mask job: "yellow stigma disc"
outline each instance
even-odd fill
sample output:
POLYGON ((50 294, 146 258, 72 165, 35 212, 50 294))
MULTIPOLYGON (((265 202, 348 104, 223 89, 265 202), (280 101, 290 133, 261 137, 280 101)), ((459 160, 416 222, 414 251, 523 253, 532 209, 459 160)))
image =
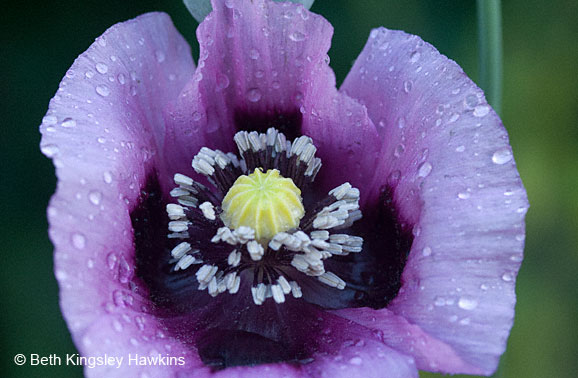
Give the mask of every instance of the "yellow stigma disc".
POLYGON ((262 243, 267 243, 274 235, 297 227, 305 212, 302 202, 300 189, 295 185, 291 179, 282 177, 279 171, 275 169, 264 172, 258 168, 252 174, 240 176, 229 190, 222 202, 222 213, 221 217, 226 226, 233 229, 243 226, 252 227, 255 231, 255 239, 262 243))

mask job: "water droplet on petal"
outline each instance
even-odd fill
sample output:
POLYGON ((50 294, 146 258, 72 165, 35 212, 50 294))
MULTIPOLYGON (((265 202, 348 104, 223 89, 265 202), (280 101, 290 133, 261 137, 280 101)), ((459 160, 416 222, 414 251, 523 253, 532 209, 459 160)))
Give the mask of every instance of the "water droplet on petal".
POLYGON ((465 150, 465 146, 463 145, 459 145, 461 146, 456 147, 456 152, 464 152, 465 150))
POLYGON ((429 162, 425 162, 421 164, 420 164, 418 168, 418 177, 424 178, 428 176, 431 172, 433 167, 432 166, 429 162))
POLYGON ((117 79, 120 84, 123 85, 126 83, 126 77, 123 73, 119 73, 121 74, 118 74, 117 79))
POLYGON ((505 272, 501 277, 503 281, 510 282, 514 279, 514 274, 511 272, 505 272))
POLYGON ((388 184, 392 185, 393 186, 397 186, 401 177, 401 172, 398 170, 394 170, 396 171, 392 171, 388 177, 388 184))
POLYGON ((110 172, 106 171, 103 174, 103 178, 105 183, 109 184, 112 183, 112 174, 110 172))
POLYGON ((419 52, 415 51, 410 55, 410 62, 413 63, 417 62, 419 59, 421 54, 419 52))
POLYGON ((105 97, 109 95, 110 94, 110 90, 108 87, 108 86, 101 84, 103 85, 97 85, 95 89, 98 95, 105 97))
POLYGON ((165 53, 163 51, 157 50, 155 51, 155 55, 157 62, 162 63, 165 59, 165 53))
POLYGON ((257 88, 251 88, 253 89, 249 89, 247 93, 247 97, 250 102, 257 102, 261 99, 262 95, 260 90, 257 88))
POLYGON ((473 108, 477 105, 478 101, 478 97, 475 95, 469 94, 471 95, 466 96, 464 102, 467 108, 473 108))
POLYGON ((492 161, 496 164, 504 164, 512 160, 512 153, 510 149, 511 148, 505 147, 498 150, 494 153, 492 157, 492 161))
POLYGON ((76 126, 76 122, 74 119, 70 118, 66 118, 62 121, 61 126, 67 128, 72 128, 76 126))
POLYGON ((474 112, 473 113, 475 117, 483 117, 487 115, 490 111, 490 107, 487 105, 479 105, 474 108, 474 112))
POLYGON ((73 246, 78 249, 84 249, 84 248, 86 245, 86 239, 84 235, 80 233, 73 233, 71 238, 73 246))
POLYGON ((363 361, 362 358, 357 356, 358 357, 354 357, 349 360, 349 363, 353 365, 361 365, 363 361))
POLYGON ((108 66, 104 63, 97 63, 95 66, 96 70, 101 74, 106 74, 108 71, 108 66))
POLYGON ((249 57, 253 60, 255 60, 259 59, 260 55, 259 51, 255 49, 251 49, 249 53, 249 57))
POLYGON ((470 193, 468 192, 462 192, 458 193, 458 198, 461 199, 466 199, 470 198, 470 193))
POLYGON ((56 155, 59 151, 59 149, 57 145, 51 144, 41 145, 41 152, 50 158, 56 155))
POLYGON ((90 202, 95 205, 99 205, 102 199, 102 193, 98 191, 91 191, 88 196, 90 202))
POLYGON ((400 145, 397 145, 394 151, 394 155, 397 159, 398 158, 402 155, 405 150, 405 146, 402 144, 398 144, 400 145))
POLYGON ((68 277, 68 275, 65 271, 61 270, 56 270, 55 273, 56 278, 61 281, 66 280, 68 277))
POLYGON ((45 125, 49 126, 54 125, 57 123, 57 119, 55 116, 51 115, 48 115, 44 117, 43 116, 42 123, 45 125))
POLYGON ((465 310, 470 311, 474 309, 478 306, 478 302, 474 299, 469 297, 463 297, 459 299, 458 303, 458 307, 465 310))
POLYGON ((412 87, 412 81, 408 81, 410 80, 406 81, 405 81, 403 85, 404 85, 404 90, 407 94, 408 93, 411 91, 412 87))
POLYGON ((109 268, 109 269, 113 270, 115 268, 117 260, 118 260, 117 256, 112 252, 107 255, 107 264, 109 268))
POLYGON ((434 305, 439 307, 440 306, 444 306, 446 304, 446 300, 442 297, 437 296, 434 300, 434 305))
POLYGON ((297 31, 295 32, 294 32, 289 35, 289 39, 293 40, 291 41, 299 42, 305 40, 306 36, 305 34, 298 31, 297 31))
POLYGON ((432 254, 432 250, 431 248, 426 246, 422 250, 422 255, 425 257, 427 257, 431 255, 432 254))

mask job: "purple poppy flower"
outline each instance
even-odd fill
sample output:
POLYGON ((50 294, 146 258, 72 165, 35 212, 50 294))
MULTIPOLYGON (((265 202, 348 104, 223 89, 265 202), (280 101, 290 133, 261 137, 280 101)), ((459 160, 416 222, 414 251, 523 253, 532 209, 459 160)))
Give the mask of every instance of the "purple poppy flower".
POLYGON ((327 57, 333 27, 324 19, 295 4, 261 0, 213 1, 213 11, 199 27, 200 59, 195 69, 188 46, 165 14, 151 13, 111 27, 70 67, 43 120, 41 150, 55 163, 59 186, 48 211, 63 313, 82 356, 124 358, 120 367, 105 360, 84 372, 90 376, 313 376, 416 377, 418 370, 491 375, 503 353, 514 315, 516 275, 522 259, 527 198, 515 166, 506 131, 478 88, 455 63, 416 36, 376 28, 339 91, 327 57), (294 180, 303 199, 302 223, 264 241, 240 231, 223 197, 238 176, 250 174, 251 168, 275 169, 294 180), (330 214, 348 228, 339 234, 330 214), (358 221, 357 198, 364 217, 358 221))

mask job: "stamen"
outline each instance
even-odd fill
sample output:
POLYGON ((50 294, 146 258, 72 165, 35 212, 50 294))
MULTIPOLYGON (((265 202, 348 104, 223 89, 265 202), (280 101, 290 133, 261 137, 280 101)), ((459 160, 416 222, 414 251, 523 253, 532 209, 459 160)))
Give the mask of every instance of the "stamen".
POLYGON ((175 259, 179 259, 192 249, 190 243, 186 242, 182 242, 172 249, 171 254, 175 259))
POLYGON ((290 284, 291 288, 291 292, 294 298, 301 298, 302 296, 302 292, 301 288, 296 281, 291 281, 290 284))
POLYGON ((210 220, 214 220, 216 219, 215 210, 214 206, 209 202, 207 201, 208 202, 203 202, 199 207, 199 208, 202 212, 204 217, 210 220))
POLYGON ((247 249, 253 261, 260 261, 264 254, 264 248, 259 243, 254 240, 247 242, 247 249))
POLYGON ((311 138, 304 135, 291 142, 273 127, 265 133, 240 131, 233 137, 241 156, 203 147, 191 162, 195 172, 204 176, 217 190, 216 194, 186 175, 175 174, 174 181, 177 186, 169 194, 179 202, 167 205, 169 239, 183 239, 170 251, 175 271, 187 269, 198 264, 194 271, 199 290, 206 290, 213 297, 225 292, 235 294, 240 290, 241 272, 248 270, 253 278, 251 293, 254 304, 261 305, 269 298, 280 304, 285 302, 289 293, 294 298, 302 298, 303 292, 297 280, 316 278, 320 283, 342 290, 347 283, 335 274, 325 270, 324 260, 336 255, 341 256, 362 251, 363 239, 346 233, 336 234, 333 230, 346 228, 361 217, 359 206, 359 190, 346 183, 335 188, 314 208, 305 213, 301 197, 302 190, 312 183, 323 163, 315 155, 317 150, 311 138), (191 240, 191 234, 196 235, 198 229, 209 229, 214 233, 209 242, 220 245, 205 249, 201 240, 191 240))
POLYGON ((342 290, 345 288, 345 281, 344 281, 332 272, 325 272, 325 273, 319 276, 318 275, 319 282, 320 281, 325 284, 339 289, 342 290))

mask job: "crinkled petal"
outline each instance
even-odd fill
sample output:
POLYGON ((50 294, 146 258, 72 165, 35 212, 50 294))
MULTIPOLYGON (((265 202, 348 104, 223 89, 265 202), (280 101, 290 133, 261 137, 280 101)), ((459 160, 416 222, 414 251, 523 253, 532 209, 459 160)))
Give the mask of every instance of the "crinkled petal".
POLYGON ((166 142, 184 141, 180 159, 170 162, 175 172, 190 172, 189 159, 199 150, 196 140, 207 140, 210 147, 233 151, 232 136, 238 129, 263 131, 270 127, 277 127, 291 139, 300 134, 310 135, 318 147, 320 156, 330 177, 325 186, 343 183, 344 172, 350 172, 349 179, 354 184, 366 182, 371 172, 360 173, 367 160, 375 161, 378 144, 376 140, 377 134, 363 107, 353 100, 337 92, 334 75, 328 64, 327 54, 333 29, 326 20, 293 3, 278 3, 262 0, 249 0, 232 1, 214 0, 213 11, 198 28, 197 33, 200 45, 200 59, 194 78, 168 112, 167 119, 171 120, 174 133, 166 142))
POLYGON ((465 362, 455 351, 451 346, 438 339, 434 338, 417 325, 409 323, 404 317, 395 314, 387 309, 376 310, 367 308, 351 308, 342 310, 332 311, 336 314, 371 329, 387 345, 395 350, 415 358, 417 366, 422 369, 434 370, 452 374, 467 371, 472 374, 482 374, 482 370, 465 362))
POLYGON ((513 321, 515 300, 515 279, 522 259, 524 236, 524 216, 528 207, 526 194, 517 171, 506 131, 497 115, 486 102, 482 92, 463 72, 459 66, 419 38, 401 32, 378 29, 373 31, 367 44, 344 83, 341 90, 367 106, 369 116, 378 127, 382 138, 381 164, 377 167, 372 197, 375 201, 381 188, 388 187, 394 191, 394 202, 402 221, 413 226, 414 240, 402 278, 403 286, 398 296, 387 309, 403 317, 432 337, 454 349, 458 364, 445 370, 428 364, 429 358, 418 358, 418 367, 426 370, 476 373, 475 366, 485 374, 493 373, 504 348, 513 321))
MULTIPOLYGON (((135 208, 150 176, 162 171, 165 151, 160 150, 166 129, 161 110, 169 101, 177 96, 191 76, 194 69, 189 47, 176 30, 167 14, 151 13, 111 27, 84 53, 78 57, 61 83, 40 128, 43 135, 41 145, 43 153, 54 160, 59 185, 48 209, 49 233, 55 247, 55 273, 60 286, 61 307, 79 350, 89 357, 99 343, 84 342, 94 337, 110 337, 106 330, 114 328, 111 318, 121 316, 134 327, 138 315, 145 319, 150 308, 146 286, 134 275, 135 258, 130 211, 135 208)), ((135 343, 142 343, 144 333, 134 332, 135 343)), ((148 319, 146 327, 154 329, 154 319, 148 319)), ((142 350, 133 345, 126 352, 142 350)), ((173 340, 166 340, 164 344, 179 344, 173 340)), ((127 333, 122 342, 130 341, 127 333)), ((109 342, 117 340, 111 336, 109 342)))
MULTIPOLYGON (((318 310, 319 314, 317 320, 323 328, 321 336, 314 340, 310 338, 309 343, 315 343, 315 350, 310 360, 303 361, 299 364, 288 364, 262 365, 251 367, 238 367, 230 368, 216 374, 217 377, 252 377, 256 376, 275 377, 333 377, 340 378, 361 377, 374 378, 383 377, 385 373, 388 378, 400 378, 419 377, 416 369, 414 359, 383 344, 379 338, 367 328, 332 314, 318 310)), ((301 337, 306 338, 312 335, 301 335, 301 337)))

